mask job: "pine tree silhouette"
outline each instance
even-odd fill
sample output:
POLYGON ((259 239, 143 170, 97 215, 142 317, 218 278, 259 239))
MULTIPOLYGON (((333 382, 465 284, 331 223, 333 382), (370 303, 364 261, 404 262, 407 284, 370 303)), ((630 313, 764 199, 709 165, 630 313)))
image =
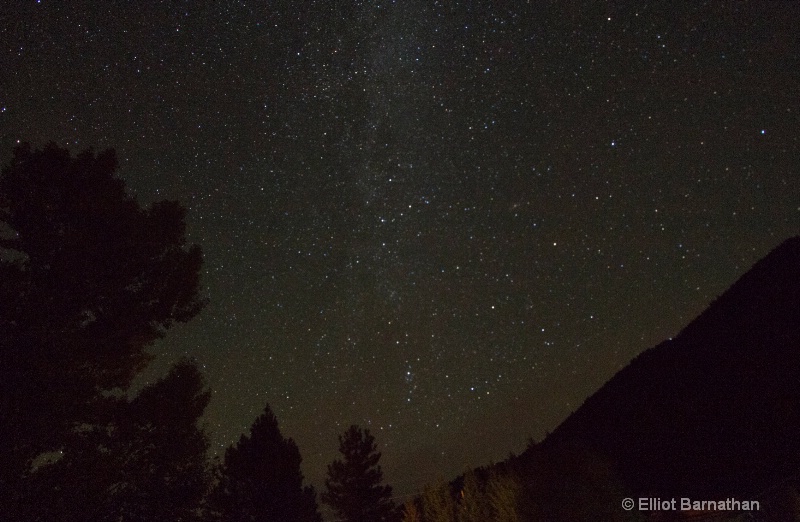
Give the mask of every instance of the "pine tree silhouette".
POLYGON ((427 522, 455 522, 457 516, 456 503, 451 492, 450 484, 443 480, 441 480, 434 485, 426 485, 422 497, 422 503, 423 519, 427 522))
POLYGON ((92 426, 84 426, 79 435, 72 437, 62 451, 63 456, 51 465, 44 466, 29 478, 32 485, 47 502, 37 504, 35 511, 29 512, 31 519, 66 522, 109 521, 193 520, 210 483, 210 474, 206 463, 207 437, 197 424, 210 398, 203 378, 195 363, 185 360, 173 366, 167 376, 147 386, 132 400, 118 400, 111 405, 108 421, 92 426))
POLYGON ((368 429, 362 430, 354 424, 344 434, 339 436, 339 450, 343 457, 328 465, 328 476, 325 482, 327 490, 322 494, 322 500, 333 509, 340 519, 347 522, 392 522, 400 520, 401 512, 391 499, 391 487, 381 485, 383 478, 381 467, 377 464, 382 454, 377 451, 377 446, 368 429))
POLYGON ((422 522, 422 515, 420 510, 415 499, 411 498, 406 501, 403 506, 403 513, 402 522, 422 522))
POLYGON ((318 512, 314 489, 310 486, 303 486, 303 476, 300 469, 301 457, 294 440, 284 438, 280 432, 276 417, 267 404, 264 411, 253 423, 249 436, 242 435, 235 447, 228 447, 220 473, 220 482, 211 496, 210 503, 212 510, 217 512, 223 520, 231 522, 248 521, 317 522, 322 520, 318 512))
MULTIPOLYGON (((85 437, 85 428, 97 429, 120 404, 118 397, 151 359, 146 349, 176 322, 184 322, 196 315, 205 303, 199 296, 199 278, 202 256, 199 246, 185 247, 184 209, 176 202, 162 201, 144 210, 126 191, 124 182, 115 176, 117 164, 113 149, 97 154, 87 151, 73 158, 68 151, 52 144, 36 152, 26 145, 15 147, 13 158, 0 175, 0 442, 0 503, 3 520, 31 520, 29 510, 39 510, 59 494, 32 490, 39 464, 71 445, 73 451, 85 437)), ((88 476, 97 483, 91 495, 104 494, 95 475, 88 476)))
POLYGON ((458 522, 479 522, 490 520, 492 512, 490 502, 484 490, 485 486, 481 482, 477 474, 474 470, 467 470, 464 475, 464 483, 460 495, 458 507, 458 522))

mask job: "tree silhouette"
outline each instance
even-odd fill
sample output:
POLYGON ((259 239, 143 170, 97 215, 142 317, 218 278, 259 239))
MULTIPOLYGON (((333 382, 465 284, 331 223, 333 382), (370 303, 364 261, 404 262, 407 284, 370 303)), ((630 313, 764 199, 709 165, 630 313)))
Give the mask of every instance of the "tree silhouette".
POLYGON ((218 484, 211 497, 210 503, 212 510, 219 514, 223 520, 232 522, 257 521, 310 522, 321 522, 313 487, 303 485, 303 476, 300 469, 301 457, 298 448, 291 438, 285 439, 280 432, 276 417, 267 404, 264 411, 253 423, 249 436, 242 435, 236 446, 227 449, 218 484))
POLYGON ((422 515, 415 499, 411 498, 404 503, 403 508, 403 513, 402 522, 422 522, 422 515))
POLYGON ((126 458, 117 469, 121 470, 121 481, 114 485, 113 513, 124 512, 126 521, 187 520, 192 518, 208 489, 210 475, 206 463, 207 437, 197 424, 212 396, 205 386, 203 377, 194 363, 185 360, 173 367, 165 378, 147 387, 129 403, 126 409, 129 413, 118 420, 120 429, 117 458, 126 458))
POLYGON ((477 474, 474 470, 467 470, 464 475, 464 483, 460 495, 458 507, 458 522, 479 522, 490 520, 492 515, 491 505, 477 474))
POLYGON ((146 387, 132 400, 119 399, 110 410, 108 422, 94 426, 86 426, 69 440, 62 452, 63 456, 54 463, 44 466, 30 478, 39 493, 52 501, 38 505, 35 518, 43 520, 78 521, 89 519, 97 521, 193 520, 210 483, 210 474, 206 464, 207 436, 196 424, 211 397, 201 374, 193 362, 184 360, 173 366, 167 376, 146 387))
POLYGON ((518 506, 518 501, 521 489, 518 482, 514 476, 507 474, 503 474, 493 471, 490 475, 486 488, 486 494, 491 508, 492 516, 492 520, 496 522, 519 522, 520 518, 518 506))
POLYGON ((362 430, 354 424, 344 434, 339 436, 339 450, 343 457, 328 465, 328 476, 325 482, 327 490, 322 494, 322 500, 331 507, 342 520, 349 522, 378 522, 399 520, 401 515, 397 507, 391 499, 391 487, 380 485, 383 479, 381 467, 377 464, 381 455, 377 450, 377 446, 368 429, 362 430))
POLYGON ((455 522, 457 518, 456 503, 451 491, 450 484, 441 479, 436 485, 426 485, 422 497, 422 505, 423 519, 427 522, 455 522))
POLYGON ((71 438, 84 438, 84 429, 106 422, 120 395, 151 359, 145 349, 164 334, 173 323, 187 321, 197 314, 205 303, 199 296, 199 272, 203 258, 199 247, 185 248, 184 209, 176 202, 161 201, 144 210, 125 190, 124 182, 114 175, 117 165, 113 149, 96 155, 89 150, 73 158, 68 151, 52 144, 36 152, 26 145, 15 148, 13 158, 0 175, 0 442, 0 505, 7 506, 4 519, 28 519, 25 510, 47 501, 30 491, 38 461, 72 444, 71 438))

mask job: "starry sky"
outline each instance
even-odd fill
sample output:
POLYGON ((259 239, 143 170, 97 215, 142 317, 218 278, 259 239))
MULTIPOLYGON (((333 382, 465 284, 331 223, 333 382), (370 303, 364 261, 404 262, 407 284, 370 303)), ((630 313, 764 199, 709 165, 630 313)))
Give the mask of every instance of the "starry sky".
POLYGON ((1 0, 0 28, 0 160, 7 161, 18 139, 40 147, 51 140, 72 150, 116 148, 121 176, 142 203, 178 198, 188 210, 188 238, 205 249, 203 283, 211 304, 191 323, 176 328, 152 350, 159 356, 145 379, 163 374, 168 365, 186 354, 199 360, 214 394, 205 419, 216 452, 238 439, 268 402, 303 454, 305 477, 320 487, 327 463, 337 456, 337 436, 353 423, 371 429, 380 446, 386 480, 403 496, 434 480, 523 451, 528 437, 539 440, 639 352, 675 334, 770 249, 800 230, 800 47, 798 2, 389 1, 257 2, 1 0))

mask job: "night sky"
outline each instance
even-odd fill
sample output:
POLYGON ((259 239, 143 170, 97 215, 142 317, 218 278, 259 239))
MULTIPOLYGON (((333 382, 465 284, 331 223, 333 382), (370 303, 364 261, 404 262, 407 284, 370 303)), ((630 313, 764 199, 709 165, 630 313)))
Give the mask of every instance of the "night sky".
POLYGON ((354 423, 371 429, 381 447, 386 478, 399 496, 523 449, 529 436, 539 440, 639 352, 675 334, 771 248, 800 231, 800 2, 560 2, 550 1, 200 2, 44 1, 1 2, 0 14, 0 157, 5 163, 18 139, 40 147, 51 140, 72 150, 116 148, 121 176, 142 203, 177 198, 188 210, 188 238, 205 249, 204 289, 211 302, 199 317, 158 343, 150 379, 185 354, 198 359, 214 392, 205 420, 218 453, 239 437, 268 402, 302 452, 306 477, 320 487, 327 463, 337 456, 337 435, 354 423))

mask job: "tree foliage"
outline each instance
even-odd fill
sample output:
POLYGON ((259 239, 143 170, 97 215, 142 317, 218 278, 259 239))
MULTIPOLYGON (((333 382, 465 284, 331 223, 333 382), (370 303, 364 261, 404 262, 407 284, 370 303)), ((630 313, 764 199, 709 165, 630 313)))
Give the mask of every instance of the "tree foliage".
POLYGON ((403 506, 403 513, 402 522, 422 522, 422 514, 420 509, 417 504, 417 501, 413 498, 406 500, 403 506))
POLYGON ((473 470, 468 470, 464 475, 464 483, 459 497, 458 514, 458 522, 481 522, 491 519, 491 507, 477 473, 473 470))
POLYGON ((425 522, 455 522, 457 514, 456 507, 456 503, 451 491, 450 485, 446 482, 442 480, 437 485, 427 485, 422 496, 422 511, 425 522))
POLYGON ((173 366, 167 376, 147 386, 134 398, 115 401, 107 413, 108 421, 92 426, 86 425, 71 437, 60 452, 62 457, 50 464, 42 466, 28 478, 38 497, 49 501, 37 503, 33 512, 42 520, 80 521, 84 520, 109 521, 193 520, 210 485, 210 472, 206 465, 207 435, 196 425, 211 397, 201 374, 193 362, 184 360, 173 366))
MULTIPOLYGON (((197 314, 205 303, 199 295, 199 276, 202 258, 199 246, 185 247, 184 209, 176 202, 162 201, 144 209, 126 192, 124 182, 115 176, 117 164, 113 149, 97 154, 87 150, 73 158, 68 151, 52 144, 39 151, 20 145, 0 177, 0 505, 11 506, 3 517, 26 519, 25 510, 47 502, 32 490, 37 464, 70 447, 63 459, 73 459, 91 438, 86 433, 113 430, 109 417, 136 407, 118 398, 151 358, 145 350, 176 322, 185 322, 197 314)), ((101 491, 99 475, 91 475, 101 491)))
POLYGON ((514 476, 507 474, 501 474, 497 472, 493 472, 490 476, 489 480, 486 486, 486 495, 492 516, 491 520, 498 522, 520 522, 520 517, 518 506, 521 489, 518 482, 514 476))
POLYGON ((147 387, 126 406, 127 415, 117 415, 115 423, 119 431, 115 438, 116 460, 125 459, 114 468, 120 471, 121 480, 114 485, 113 504, 117 510, 126 512, 125 520, 190 520, 208 490, 210 476, 206 461, 208 442, 205 433, 196 426, 211 397, 197 366, 186 360, 173 367, 166 377, 147 387))
POLYGON ((400 520, 400 511, 391 499, 391 486, 381 485, 383 477, 381 468, 378 464, 381 455, 374 440, 368 429, 362 430, 354 424, 344 434, 339 436, 339 450, 343 457, 328 465, 328 476, 325 482, 326 488, 321 499, 334 510, 340 519, 349 522, 386 522, 400 520))
POLYGON ((227 449, 219 477, 219 482, 211 498, 211 507, 223 520, 231 522, 250 521, 321 522, 313 487, 303 485, 303 477, 300 467, 302 459, 294 440, 284 438, 280 432, 276 417, 267 404, 264 411, 253 423, 249 436, 242 435, 236 446, 227 449))
POLYGON ((502 472, 494 469, 487 473, 484 469, 479 473, 470 469, 464 474, 462 486, 454 496, 453 486, 443 480, 434 485, 427 485, 418 500, 419 509, 412 514, 425 522, 518 522, 523 519, 519 507, 521 488, 516 477, 507 471, 502 472))

